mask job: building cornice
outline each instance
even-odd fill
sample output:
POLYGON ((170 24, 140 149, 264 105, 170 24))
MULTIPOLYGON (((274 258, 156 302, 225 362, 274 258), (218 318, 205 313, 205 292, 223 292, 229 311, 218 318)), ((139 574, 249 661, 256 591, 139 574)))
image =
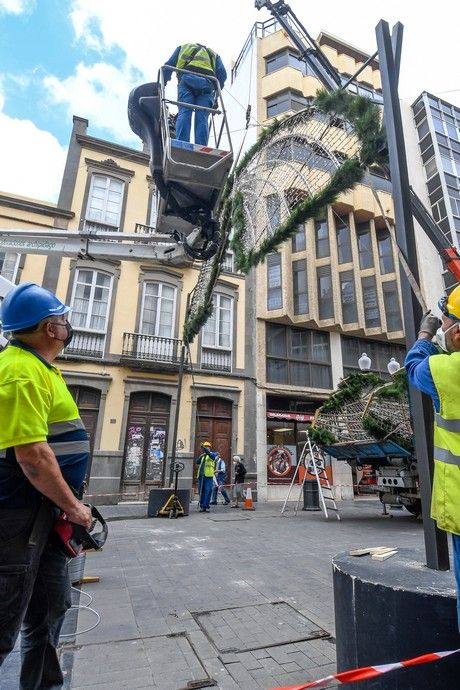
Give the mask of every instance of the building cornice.
POLYGON ((79 144, 84 148, 110 154, 139 164, 148 165, 149 161, 149 156, 143 152, 111 142, 86 135, 77 134, 76 139, 78 144, 79 144))
POLYGON ((41 202, 19 198, 18 197, 0 194, 0 206, 4 206, 31 213, 43 215, 68 219, 74 218, 75 214, 74 212, 48 204, 41 202))

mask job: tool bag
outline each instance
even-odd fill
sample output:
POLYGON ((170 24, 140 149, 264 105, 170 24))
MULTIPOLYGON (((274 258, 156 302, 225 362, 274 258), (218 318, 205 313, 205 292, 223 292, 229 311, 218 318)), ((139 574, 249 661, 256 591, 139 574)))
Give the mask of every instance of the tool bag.
POLYGON ((104 546, 108 535, 108 527, 106 522, 97 509, 93 506, 86 504, 91 510, 93 521, 89 530, 80 525, 70 522, 63 511, 59 514, 54 523, 52 536, 54 544, 69 558, 73 558, 77 556, 82 552, 90 549, 99 550, 104 546), (98 522, 101 526, 101 531, 94 533, 93 531, 98 522))

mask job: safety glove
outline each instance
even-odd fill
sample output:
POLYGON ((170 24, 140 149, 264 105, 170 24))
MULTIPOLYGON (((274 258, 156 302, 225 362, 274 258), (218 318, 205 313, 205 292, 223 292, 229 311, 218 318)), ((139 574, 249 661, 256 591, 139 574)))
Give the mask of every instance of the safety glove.
POLYGON ((428 310, 424 315, 421 321, 419 329, 419 333, 421 332, 428 333, 433 338, 438 328, 442 325, 442 321, 436 316, 431 313, 431 310, 428 310))

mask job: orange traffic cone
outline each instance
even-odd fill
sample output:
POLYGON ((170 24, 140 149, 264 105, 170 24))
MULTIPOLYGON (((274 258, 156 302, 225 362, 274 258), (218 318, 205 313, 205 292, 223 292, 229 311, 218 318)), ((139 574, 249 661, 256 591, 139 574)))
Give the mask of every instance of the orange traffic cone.
POLYGON ((250 487, 249 486, 246 490, 244 503, 243 510, 255 510, 255 508, 252 497, 252 492, 250 487))

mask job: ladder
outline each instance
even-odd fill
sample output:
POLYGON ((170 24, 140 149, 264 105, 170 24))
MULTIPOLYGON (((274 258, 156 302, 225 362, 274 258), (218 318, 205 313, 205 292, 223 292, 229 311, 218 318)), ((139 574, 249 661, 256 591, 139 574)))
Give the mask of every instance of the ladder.
POLYGON ((300 487, 300 491, 294 511, 297 515, 300 500, 303 494, 304 485, 307 477, 307 473, 315 476, 318 487, 321 508, 327 520, 328 516, 328 510, 335 512, 337 518, 340 522, 340 515, 333 494, 326 470, 324 453, 316 444, 312 444, 310 437, 307 430, 306 441, 302 449, 301 455, 294 474, 288 493, 281 510, 282 515, 287 510, 286 506, 293 488, 301 466, 306 470, 300 487))

